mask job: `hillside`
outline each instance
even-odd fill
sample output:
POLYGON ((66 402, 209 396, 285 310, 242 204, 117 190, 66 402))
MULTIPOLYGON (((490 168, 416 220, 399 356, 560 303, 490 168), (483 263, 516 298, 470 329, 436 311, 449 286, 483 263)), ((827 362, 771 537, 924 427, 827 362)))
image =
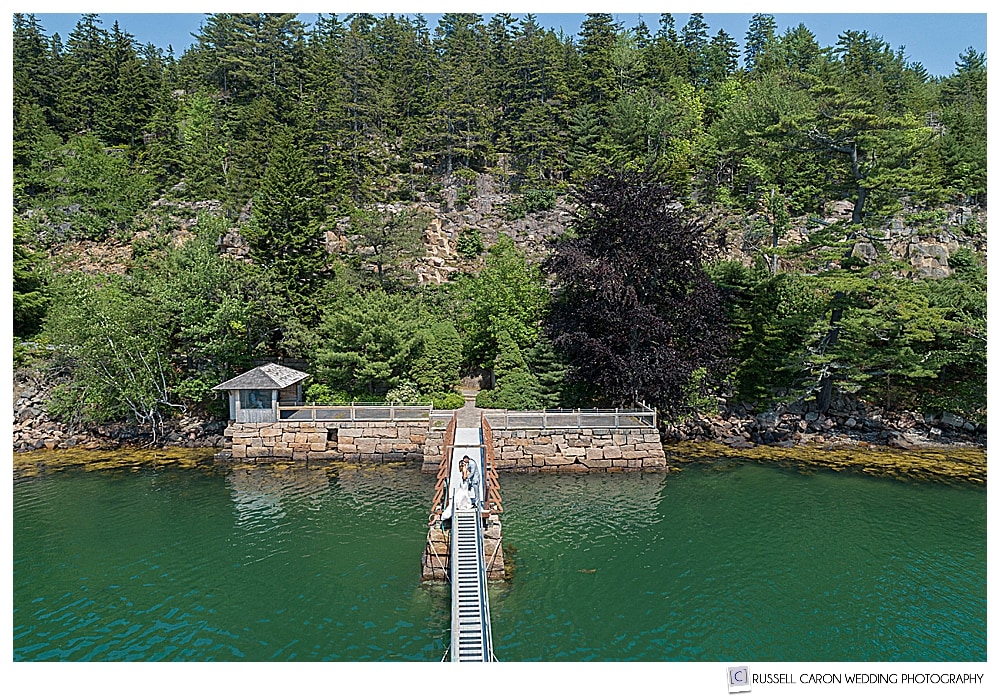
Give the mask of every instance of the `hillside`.
POLYGON ((31 15, 14 15, 14 329, 17 367, 45 374, 46 414, 66 424, 127 423, 157 433, 178 417, 223 415, 213 386, 263 359, 308 366, 307 398, 316 401, 395 399, 454 404, 462 375, 486 376, 481 406, 528 408, 652 403, 674 424, 690 417, 790 409, 826 416, 839 402, 877 409, 978 425, 985 422, 986 271, 986 57, 971 49, 957 57, 954 74, 938 80, 868 31, 845 31, 834 46, 820 46, 806 25, 778 35, 768 14, 752 17, 743 59, 695 13, 681 29, 664 13, 656 30, 623 28, 607 13, 588 14, 578 38, 562 36, 535 21, 449 12, 433 30, 420 19, 390 15, 323 16, 307 30, 293 15, 222 13, 208 16, 194 45, 179 58, 136 42, 118 25, 105 29, 98 15, 84 15, 64 43, 31 15))

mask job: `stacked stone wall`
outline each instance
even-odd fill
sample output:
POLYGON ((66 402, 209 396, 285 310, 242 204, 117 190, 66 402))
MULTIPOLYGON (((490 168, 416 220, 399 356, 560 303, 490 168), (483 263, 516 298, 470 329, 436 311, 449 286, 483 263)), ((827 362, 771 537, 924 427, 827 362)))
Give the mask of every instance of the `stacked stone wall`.
POLYGON ((256 462, 336 460, 351 463, 380 463, 422 462, 424 444, 428 433, 427 424, 423 422, 404 423, 345 421, 321 422, 231 423, 224 432, 226 442, 219 457, 225 459, 230 458, 256 462))
POLYGON ((658 430, 649 426, 648 428, 612 429, 588 428, 575 430, 511 429, 493 429, 496 466, 499 471, 530 472, 583 472, 664 471, 668 469, 658 430))
POLYGON ((423 448, 422 472, 432 473, 437 472, 443 458, 445 429, 431 429, 426 432, 426 437, 423 448))
MULTIPOLYGON (((424 471, 436 471, 442 459, 444 431, 429 429, 426 422, 330 422, 232 423, 225 430, 225 443, 219 457, 256 462, 337 460, 352 463, 420 463, 424 471)), ((668 469, 658 430, 648 427, 631 429, 586 428, 577 430, 513 429, 493 429, 496 466, 499 471, 530 472, 611 472, 668 469)))

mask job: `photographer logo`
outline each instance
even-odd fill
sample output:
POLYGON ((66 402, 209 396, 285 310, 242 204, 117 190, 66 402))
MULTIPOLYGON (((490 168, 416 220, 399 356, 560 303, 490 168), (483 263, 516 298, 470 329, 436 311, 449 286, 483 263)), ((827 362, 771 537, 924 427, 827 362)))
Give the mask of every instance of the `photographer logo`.
POLYGON ((751 691, 750 676, 748 666, 738 666, 727 668, 728 689, 729 693, 738 693, 751 691))

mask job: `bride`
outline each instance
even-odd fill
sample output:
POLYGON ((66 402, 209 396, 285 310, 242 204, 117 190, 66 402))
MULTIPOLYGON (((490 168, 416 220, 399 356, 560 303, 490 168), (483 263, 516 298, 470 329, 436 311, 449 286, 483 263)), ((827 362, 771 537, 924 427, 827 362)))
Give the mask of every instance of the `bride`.
POLYGON ((462 477, 462 481, 455 487, 454 502, 454 506, 455 510, 470 510, 474 508, 471 498, 468 483, 469 474, 469 469, 463 462, 459 467, 462 477))

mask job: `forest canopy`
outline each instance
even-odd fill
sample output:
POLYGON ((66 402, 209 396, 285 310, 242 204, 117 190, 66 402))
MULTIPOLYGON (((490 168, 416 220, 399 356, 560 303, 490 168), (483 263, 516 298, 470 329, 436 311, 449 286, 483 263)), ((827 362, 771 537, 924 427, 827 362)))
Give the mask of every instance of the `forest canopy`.
POLYGON ((713 407, 719 397, 768 403, 780 396, 812 398, 821 383, 890 406, 954 410, 974 417, 985 411, 985 273, 981 213, 986 205, 986 56, 971 48, 958 56, 951 76, 936 78, 873 32, 845 30, 833 46, 821 46, 805 24, 779 34, 773 16, 758 13, 750 19, 742 45, 696 13, 680 28, 670 13, 628 29, 603 12, 588 14, 576 37, 545 27, 535 15, 445 13, 433 28, 419 15, 322 15, 308 26, 294 14, 220 13, 207 15, 190 48, 180 55, 137 42, 122 26, 85 13, 69 36, 49 35, 34 14, 13 14, 14 340, 45 337, 70 381, 55 409, 86 411, 90 418, 155 420, 178 409, 218 409, 209 386, 266 357, 301 361, 315 369, 310 394, 316 399, 421 398, 452 404, 460 374, 486 370, 497 385, 484 399, 497 406, 595 404, 647 399, 674 412, 713 407), (425 254, 423 201, 460 208, 480 194, 480 176, 489 178, 509 224, 561 207, 577 212, 546 265, 501 234, 485 246, 480 229, 467 228, 453 242, 466 267, 439 286, 418 282, 411 268, 425 254), (917 278, 876 231, 891 228, 895 220, 917 235, 951 230, 962 238, 943 277, 917 278), (65 254, 68 244, 113 244, 129 246, 125 272, 82 273, 65 254), (621 343, 621 327, 598 337, 599 316, 610 322, 611 302, 632 304, 645 336, 621 343), (634 273, 641 279, 610 297, 594 291, 596 279, 634 273), (168 206, 195 211, 183 247, 167 241, 179 226, 168 206), (249 245, 248 261, 221 254, 219 241, 235 232, 249 245), (717 242, 726 224, 740 228, 745 245, 735 256, 717 242), (843 222, 818 225, 835 201, 850 206, 843 222), (809 234, 777 248, 796 224, 809 234), (135 378, 112 388, 100 381, 121 373, 135 378), (639 191, 656 194, 617 211, 639 191), (947 210, 964 210, 956 227, 947 210), (142 340, 123 338, 140 325, 142 340), (620 375, 595 370, 620 364, 620 375))

